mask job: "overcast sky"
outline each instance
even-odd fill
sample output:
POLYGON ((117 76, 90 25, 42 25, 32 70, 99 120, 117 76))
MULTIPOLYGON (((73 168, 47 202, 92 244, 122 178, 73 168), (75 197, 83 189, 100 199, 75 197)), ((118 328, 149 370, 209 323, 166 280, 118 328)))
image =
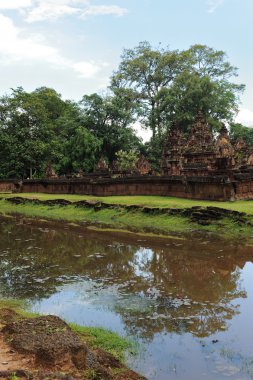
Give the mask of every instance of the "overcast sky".
POLYGON ((52 87, 62 94, 63 98, 78 100, 85 94, 103 91, 108 84, 112 71, 117 68, 123 48, 132 48, 142 41, 147 40, 155 47, 160 43, 173 49, 187 49, 191 44, 201 43, 226 52, 231 63, 239 68, 238 83, 246 83, 246 90, 242 98, 241 111, 237 119, 247 125, 253 125, 253 50, 252 46, 253 34, 253 0, 0 0, 0 67, 1 95, 20 85, 27 91, 31 91, 38 87, 45 86, 52 87))

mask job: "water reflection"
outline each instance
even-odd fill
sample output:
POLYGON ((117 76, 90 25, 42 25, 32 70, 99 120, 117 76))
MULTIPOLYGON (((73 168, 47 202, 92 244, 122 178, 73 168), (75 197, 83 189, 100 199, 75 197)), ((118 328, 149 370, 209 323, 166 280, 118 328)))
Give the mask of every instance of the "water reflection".
POLYGON ((60 291, 62 295, 71 289, 66 284, 75 284, 75 291, 70 294, 84 294, 85 301, 94 304, 94 311, 98 304, 120 316, 128 334, 135 335, 146 340, 153 340, 155 334, 165 331, 180 334, 188 332, 197 337, 206 337, 218 331, 226 330, 231 319, 241 311, 237 300, 247 296, 246 291, 241 287, 240 273, 246 262, 252 261, 252 247, 243 247, 231 245, 221 246, 220 242, 202 240, 168 240, 151 247, 148 242, 120 242, 117 238, 92 236, 87 232, 83 233, 65 230, 61 227, 37 227, 25 224, 20 221, 13 222, 2 220, 0 226, 0 275, 1 279, 0 284, 1 293, 5 296, 31 300, 33 302, 48 298, 60 291))

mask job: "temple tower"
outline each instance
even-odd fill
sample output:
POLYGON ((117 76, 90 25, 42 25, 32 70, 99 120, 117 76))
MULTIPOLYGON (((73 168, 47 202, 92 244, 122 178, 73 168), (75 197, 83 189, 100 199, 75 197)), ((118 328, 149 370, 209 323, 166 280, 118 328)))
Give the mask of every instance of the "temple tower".
POLYGON ((232 146, 228 132, 228 131, 225 125, 223 124, 216 142, 217 152, 217 169, 220 170, 224 170, 231 169, 235 167, 234 150, 233 146, 232 146))
POLYGON ((190 132, 189 136, 183 155, 183 174, 186 176, 205 176, 216 169, 216 158, 217 152, 214 138, 213 134, 204 117, 203 113, 200 110, 190 132))
POLYGON ((161 164, 162 175, 168 175, 177 176, 181 175, 182 165, 182 155, 185 142, 183 134, 180 130, 177 124, 173 122, 166 141, 164 146, 161 164))

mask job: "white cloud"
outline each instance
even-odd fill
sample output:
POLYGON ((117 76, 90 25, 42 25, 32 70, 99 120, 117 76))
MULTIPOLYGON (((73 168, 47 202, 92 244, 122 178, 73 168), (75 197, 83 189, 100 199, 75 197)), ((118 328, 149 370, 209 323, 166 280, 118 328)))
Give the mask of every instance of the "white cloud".
POLYGON ((80 61, 82 62, 74 61, 61 55, 59 51, 45 42, 42 36, 38 35, 33 35, 33 37, 23 37, 22 32, 24 31, 16 27, 11 19, 0 14, 0 35, 7 37, 0 39, 0 63, 5 64, 10 64, 19 61, 29 64, 38 62, 39 63, 44 62, 60 69, 69 69, 77 73, 84 78, 91 78, 101 70, 105 65, 105 63, 99 64, 92 62, 80 61))
POLYGON ((32 6, 32 0, 0 0, 0 10, 4 10, 19 9, 28 7, 32 6))
POLYGON ((36 6, 34 6, 32 10, 28 12, 25 20, 30 23, 45 20, 54 20, 59 18, 65 16, 76 14, 81 11, 79 8, 71 6, 72 0, 39 0, 36 6))
POLYGON ((21 37, 22 31, 23 30, 16 27, 11 19, 0 14, 0 35, 6 37, 0 39, 0 53, 1 57, 10 62, 19 60, 28 59, 45 59, 51 62, 56 62, 59 57, 56 49, 42 42, 42 38, 40 36, 28 37, 21 37))
POLYGON ((253 111, 252 111, 248 109, 241 109, 236 118, 236 122, 237 122, 249 127, 253 127, 253 111))
MULTIPOLYGON (((33 5, 32 9, 27 10, 25 20, 30 23, 46 20, 55 20, 64 16, 75 15, 81 18, 85 18, 89 16, 106 15, 124 16, 127 12, 127 9, 116 5, 92 5, 92 0, 29 0, 33 1, 33 5)), ((29 1, 27 0, 20 0, 23 1, 29 1)))
POLYGON ((84 78, 88 78, 93 77, 99 70, 100 72, 101 67, 93 62, 84 62, 86 61, 82 62, 72 63, 71 66, 75 71, 79 73, 80 76, 84 78))
POLYGON ((114 5, 109 6, 103 5, 99 6, 87 6, 87 8, 82 12, 81 17, 84 18, 88 17, 89 16, 105 15, 109 15, 122 16, 129 12, 128 11, 126 8, 124 8, 114 5))
POLYGON ((223 4, 225 0, 208 0, 208 12, 211 13, 212 13, 219 7, 223 4))

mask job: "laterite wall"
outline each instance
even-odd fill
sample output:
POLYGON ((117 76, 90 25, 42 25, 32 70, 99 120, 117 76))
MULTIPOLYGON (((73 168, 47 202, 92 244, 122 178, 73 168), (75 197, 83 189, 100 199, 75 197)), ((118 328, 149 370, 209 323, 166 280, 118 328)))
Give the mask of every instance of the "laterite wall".
POLYGON ((231 200, 235 199, 234 186, 231 182, 225 182, 223 178, 199 177, 201 178, 188 178, 187 181, 179 177, 150 177, 131 177, 111 179, 98 179, 94 180, 86 179, 76 179, 64 180, 60 179, 54 180, 25 180, 22 185, 21 192, 36 192, 56 194, 81 194, 101 196, 126 195, 149 195, 172 196, 193 199, 217 200, 222 201, 227 200, 231 200))

